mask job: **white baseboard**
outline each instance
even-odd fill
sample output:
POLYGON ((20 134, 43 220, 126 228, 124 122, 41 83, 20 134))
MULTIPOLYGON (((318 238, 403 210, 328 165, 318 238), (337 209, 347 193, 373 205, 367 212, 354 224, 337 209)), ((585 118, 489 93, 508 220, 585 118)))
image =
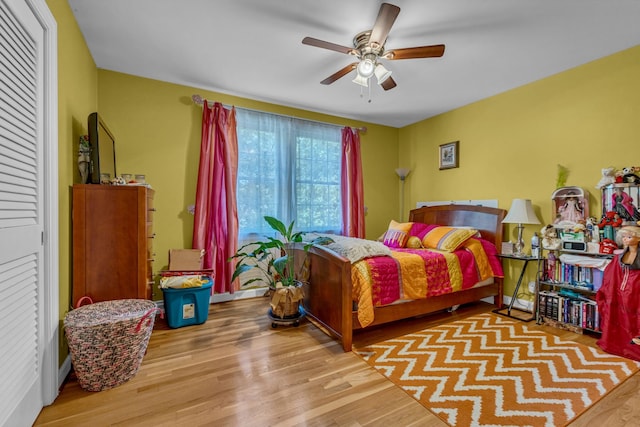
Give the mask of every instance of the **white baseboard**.
POLYGON ((60 367, 58 371, 58 389, 60 389, 71 370, 71 358, 68 354, 63 363, 60 367))
MULTIPOLYGON (((513 304, 513 308, 518 309, 524 311, 533 312, 533 301, 524 300, 520 299, 516 299, 513 304)), ((505 305, 511 304, 510 303, 513 297, 506 296, 504 297, 505 301, 505 305)))
MULTIPOLYGON (((520 299, 515 299, 514 303, 512 308, 518 309, 524 311, 533 312, 533 301, 524 300, 520 299)), ((506 307, 510 304, 512 297, 505 295, 503 298, 503 303, 506 307)), ((493 297, 488 297, 481 300, 493 305, 493 297)))
POLYGON ((225 302, 243 299, 259 297, 263 297, 268 288, 256 288, 254 289, 250 289, 237 291, 232 294, 228 293, 218 294, 214 294, 210 300, 211 303, 216 303, 225 302))

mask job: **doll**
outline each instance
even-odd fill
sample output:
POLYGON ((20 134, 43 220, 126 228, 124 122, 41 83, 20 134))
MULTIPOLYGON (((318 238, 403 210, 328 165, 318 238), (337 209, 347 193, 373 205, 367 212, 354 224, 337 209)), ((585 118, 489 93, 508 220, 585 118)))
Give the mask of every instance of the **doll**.
POLYGON ((605 269, 602 287, 597 292, 596 299, 600 315, 600 323, 603 334, 596 344, 606 352, 635 360, 640 362, 640 257, 638 257, 638 247, 640 243, 640 226, 624 226, 617 233, 623 244, 623 251, 615 256, 605 269))
POLYGON ((577 223, 584 220, 584 212, 580 202, 578 198, 574 196, 571 196, 566 199, 564 204, 558 208, 559 220, 555 222, 565 221, 573 223, 577 223))
POLYGON ((631 197, 620 187, 616 187, 612 195, 613 209, 623 220, 634 221, 640 220, 640 214, 634 205, 631 197))

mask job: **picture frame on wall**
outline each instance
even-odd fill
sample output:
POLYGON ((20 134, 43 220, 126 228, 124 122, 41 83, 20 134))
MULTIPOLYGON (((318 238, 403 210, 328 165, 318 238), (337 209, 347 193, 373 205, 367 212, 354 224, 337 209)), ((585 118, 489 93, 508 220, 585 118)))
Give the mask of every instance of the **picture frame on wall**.
POLYGON ((439 145, 439 170, 455 168, 459 167, 459 141, 450 142, 450 143, 439 145))

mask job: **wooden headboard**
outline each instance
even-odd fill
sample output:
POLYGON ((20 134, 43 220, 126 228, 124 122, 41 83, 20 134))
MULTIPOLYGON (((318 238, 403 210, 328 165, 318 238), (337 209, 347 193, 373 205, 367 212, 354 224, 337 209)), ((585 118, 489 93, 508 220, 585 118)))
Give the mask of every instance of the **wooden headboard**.
POLYGON ((445 205, 423 207, 411 210, 409 216, 409 221, 429 224, 472 227, 480 231, 483 239, 493 242, 500 252, 503 235, 503 226, 502 221, 505 216, 507 211, 503 209, 470 205, 459 205, 451 204, 445 205))

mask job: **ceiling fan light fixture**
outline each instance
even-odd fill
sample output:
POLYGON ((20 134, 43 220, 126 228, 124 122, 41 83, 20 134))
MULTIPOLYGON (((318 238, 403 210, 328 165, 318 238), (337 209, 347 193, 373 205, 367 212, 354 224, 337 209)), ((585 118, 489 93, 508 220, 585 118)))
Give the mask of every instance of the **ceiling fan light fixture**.
POLYGON ((369 81, 375 73, 378 84, 386 91, 395 88, 397 85, 389 70, 379 64, 379 60, 392 60, 442 57, 446 46, 443 44, 402 48, 386 51, 385 46, 390 31, 400 11, 399 7, 385 2, 380 5, 378 15, 371 29, 357 33, 353 39, 353 47, 344 46, 311 37, 306 37, 301 41, 304 44, 355 56, 359 59, 344 67, 320 82, 324 85, 329 85, 356 69, 357 77, 352 81, 362 87, 368 87, 371 93, 369 81))
POLYGON ((357 68, 358 75, 364 78, 369 78, 374 74, 376 65, 374 60, 369 58, 365 58, 360 61, 357 68))
POLYGON ((381 64, 377 64, 377 65, 374 72, 377 79, 378 84, 381 84, 391 76, 392 72, 388 70, 381 64))
POLYGON ((357 73, 355 78, 351 81, 359 85, 366 87, 368 87, 368 82, 369 78, 368 77, 364 77, 358 73, 357 73))

